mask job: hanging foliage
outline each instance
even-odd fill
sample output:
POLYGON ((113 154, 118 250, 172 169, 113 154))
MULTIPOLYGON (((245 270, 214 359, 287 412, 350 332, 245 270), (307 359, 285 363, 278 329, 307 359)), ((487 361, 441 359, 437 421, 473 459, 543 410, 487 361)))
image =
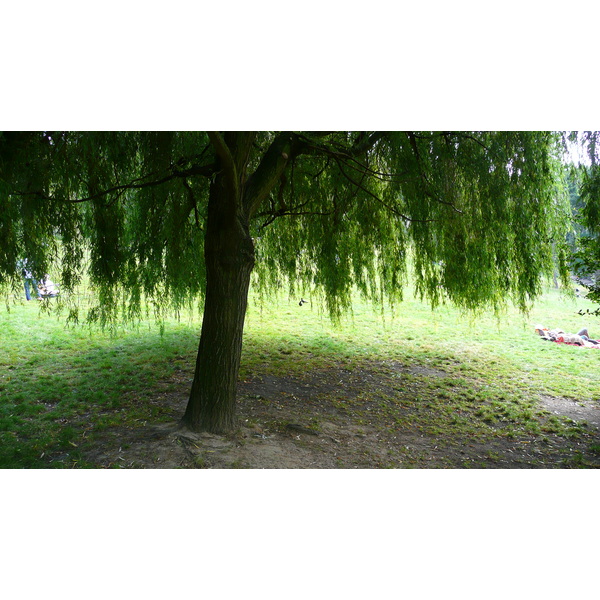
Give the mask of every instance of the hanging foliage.
POLYGON ((205 298, 205 314, 195 379, 186 420, 189 426, 217 431, 230 428, 250 272, 259 291, 268 295, 287 285, 292 293, 302 289, 321 299, 334 319, 350 308, 354 289, 375 302, 399 302, 409 276, 420 295, 435 305, 449 300, 467 309, 499 309, 510 299, 524 311, 541 290, 541 281, 557 267, 567 280, 565 234, 568 227, 568 199, 560 187, 560 135, 547 132, 7 132, 0 136, 0 286, 17 285, 19 260, 27 258, 38 277, 55 265, 66 299, 86 269, 99 301, 88 316, 105 324, 138 316, 148 300, 158 316, 205 298))

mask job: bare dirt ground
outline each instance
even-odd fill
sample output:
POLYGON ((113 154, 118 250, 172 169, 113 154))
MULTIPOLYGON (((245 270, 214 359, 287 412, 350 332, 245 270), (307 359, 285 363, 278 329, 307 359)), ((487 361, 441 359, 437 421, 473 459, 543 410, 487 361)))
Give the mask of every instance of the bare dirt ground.
MULTIPOLYGON (((283 377, 265 374, 240 383, 238 391, 239 427, 232 435, 223 436, 192 432, 179 426, 178 421, 185 408, 190 378, 182 378, 177 392, 161 395, 160 403, 168 403, 172 421, 155 424, 145 422, 136 427, 120 427, 98 432, 83 453, 83 458, 95 467, 152 468, 250 468, 254 469, 389 468, 494 468, 498 469, 600 467, 600 407, 598 402, 577 402, 572 399, 540 396, 540 408, 546 414, 566 417, 576 423, 587 423, 584 434, 572 437, 548 433, 541 435, 516 434, 505 435, 500 424, 487 427, 487 433, 472 435, 460 429, 449 431, 416 424, 424 421, 411 420, 418 412, 413 398, 407 396, 406 402, 394 403, 393 410, 386 404, 385 393, 390 391, 390 381, 374 366, 351 371, 342 368, 290 377, 283 377), (344 390, 343 401, 335 392, 344 390), (372 391, 365 400, 365 390, 372 391)), ((397 369, 424 381, 447 376, 442 370, 396 365, 397 369)))

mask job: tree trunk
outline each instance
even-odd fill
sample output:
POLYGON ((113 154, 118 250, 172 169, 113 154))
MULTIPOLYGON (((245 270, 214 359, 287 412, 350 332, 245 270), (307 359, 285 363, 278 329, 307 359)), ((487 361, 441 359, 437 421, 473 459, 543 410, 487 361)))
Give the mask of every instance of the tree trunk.
POLYGON ((194 379, 188 404, 182 421, 185 426, 194 431, 207 431, 213 433, 223 433, 234 429, 237 382, 242 346, 242 337, 247 304, 250 277, 254 264, 254 247, 249 231, 247 219, 239 209, 240 205, 236 198, 231 198, 231 189, 220 175, 211 185, 207 219, 207 228, 205 241, 206 281, 206 294, 202 327, 194 379))

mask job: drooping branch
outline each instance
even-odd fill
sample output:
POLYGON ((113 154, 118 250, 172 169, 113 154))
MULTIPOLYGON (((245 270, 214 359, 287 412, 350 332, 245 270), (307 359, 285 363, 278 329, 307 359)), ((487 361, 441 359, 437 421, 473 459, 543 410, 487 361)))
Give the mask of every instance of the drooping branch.
MULTIPOLYGON (((128 183, 118 185, 107 188, 85 197, 73 199, 65 198, 59 200, 71 203, 81 203, 96 200, 117 192, 117 198, 127 191, 159 186, 175 179, 191 177, 196 175, 209 177, 215 173, 217 167, 213 164, 206 165, 194 165, 187 169, 181 170, 174 167, 171 168, 171 173, 158 179, 141 183, 144 180, 156 174, 145 175, 139 178, 135 179, 128 183)), ((55 198, 39 190, 30 192, 11 192, 16 196, 35 196, 41 199, 48 200, 55 198)))
POLYGON ((327 160, 325 165, 314 177, 318 177, 329 165, 332 160, 346 179, 352 184, 355 194, 360 190, 372 197, 392 213, 407 221, 421 222, 402 213, 396 208, 388 204, 364 185, 365 178, 375 178, 387 182, 398 175, 376 171, 354 157, 365 153, 384 137, 384 132, 369 133, 360 134, 355 143, 347 148, 334 148, 316 141, 305 134, 282 134, 275 139, 265 155, 261 164, 249 181, 247 192, 248 197, 254 194, 255 204, 252 214, 259 217, 268 217, 261 227, 262 229, 279 217, 288 216, 313 215, 325 216, 334 213, 330 212, 304 210, 309 201, 296 206, 286 206, 283 200, 283 192, 286 182, 284 171, 291 152, 291 163, 293 168, 296 158, 301 155, 322 156, 327 160), (270 210, 258 213, 255 210, 279 182, 278 206, 272 200, 270 210), (256 193, 257 189, 261 189, 262 195, 256 193), (356 178, 349 173, 356 173, 356 178))
MULTIPOLYGON (((400 183, 406 181, 410 174, 408 170, 401 172, 393 172, 377 170, 368 165, 364 160, 359 160, 360 157, 367 158, 368 152, 374 148, 379 141, 385 138, 387 132, 360 132, 353 145, 349 147, 345 147, 338 143, 333 142, 331 147, 313 139, 305 134, 298 134, 298 138, 303 142, 297 154, 320 155, 335 159, 337 163, 341 162, 346 166, 362 176, 372 177, 384 182, 391 182, 400 183)), ((319 176, 329 163, 316 175, 319 176)))
POLYGON ((359 136, 352 148, 350 149, 349 154, 353 158, 362 155, 375 146, 376 143, 385 136, 385 132, 373 132, 370 134, 366 134, 364 131, 362 136, 359 136))
POLYGON ((472 135, 465 132, 444 132, 443 134, 446 139, 452 139, 452 137, 466 139, 473 141, 484 149, 489 153, 491 152, 490 148, 483 143, 483 142, 472 135))
POLYGON ((312 137, 322 137, 312 132, 308 134, 298 134, 298 138, 304 141, 307 147, 320 153, 330 154, 334 154, 341 158, 356 158, 363 155, 375 146, 379 140, 386 136, 385 132, 360 132, 352 146, 342 145, 333 141, 330 143, 337 149, 327 146, 320 142, 316 142, 312 137))
POLYGON ((425 171, 422 167, 422 160, 416 141, 416 135, 412 132, 405 132, 409 140, 415 158, 419 173, 419 177, 422 184, 422 190, 424 195, 439 203, 450 207, 454 211, 462 215, 462 211, 456 207, 453 203, 442 199, 431 191, 429 182, 425 171))
POLYGON ((293 216, 329 216, 334 214, 336 210, 324 211, 304 211, 291 208, 283 212, 278 211, 273 213, 268 213, 268 212, 257 214, 256 217, 264 216, 268 216, 268 219, 263 224, 259 226, 259 231, 262 230, 275 221, 278 217, 293 216))
POLYGON ((370 190, 366 188, 359 182, 353 179, 344 169, 342 163, 338 160, 338 166, 342 174, 352 185, 361 190, 381 204, 385 208, 392 213, 409 222, 424 222, 428 223, 437 221, 434 219, 415 219, 404 214, 399 211, 394 207, 390 205, 370 190))

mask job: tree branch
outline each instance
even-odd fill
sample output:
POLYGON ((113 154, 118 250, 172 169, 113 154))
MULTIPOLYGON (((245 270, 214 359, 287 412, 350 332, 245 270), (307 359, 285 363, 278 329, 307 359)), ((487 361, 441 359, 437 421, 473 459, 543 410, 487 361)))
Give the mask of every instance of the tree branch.
POLYGON ((274 222, 277 218, 287 216, 328 216, 334 214, 335 210, 329 211, 296 211, 291 210, 283 212, 278 211, 272 214, 268 213, 261 213, 255 216, 270 216, 263 224, 259 226, 259 231, 263 229, 274 222))
POLYGON ((189 200, 190 206, 194 211, 194 215, 196 224, 196 226, 200 228, 200 222, 198 210, 197 203, 195 196, 191 187, 188 181, 184 178, 182 182, 187 191, 189 200))
POLYGON ((365 154, 376 145, 376 143, 386 135, 385 132, 376 132, 369 134, 365 132, 361 132, 358 137, 353 146, 349 148, 340 148, 340 145, 335 149, 316 142, 303 133, 297 136, 303 141, 304 145, 296 154, 320 154, 342 160, 350 168, 377 178, 383 181, 390 181, 404 178, 405 174, 395 173, 388 173, 375 170, 358 160, 357 157, 365 154))
POLYGON ((363 154, 375 146, 376 143, 385 136, 385 132, 374 132, 367 136, 363 131, 363 137, 359 136, 356 141, 354 145, 351 149, 349 153, 351 157, 355 157, 363 154))
MULTIPOLYGON (((209 177, 214 174, 216 169, 215 164, 200 166, 196 165, 181 171, 174 168, 172 173, 157 180, 143 183, 135 183, 148 178, 150 175, 145 176, 132 180, 132 182, 111 187, 86 197, 75 199, 59 199, 63 201, 73 203, 82 203, 98 199, 116 192, 121 196, 126 190, 141 189, 161 185, 175 179, 188 177, 198 175, 209 177)), ((13 194, 17 196, 36 196, 43 200, 57 199, 40 191, 24 192, 15 192, 13 194)))
POLYGON ((223 168, 228 168, 233 170, 234 168, 233 158, 229 149, 219 132, 207 132, 208 137, 212 144, 215 149, 217 156, 221 159, 223 168))
POLYGON ((437 221, 434 219, 424 219, 426 220, 412 218, 398 211, 395 207, 391 206, 361 184, 352 179, 344 170, 342 166, 338 160, 338 166, 342 174, 355 186, 377 201, 388 210, 394 214, 409 222, 421 222, 419 223, 427 222, 427 223, 437 221))
POLYGON ((265 153, 260 163, 252 175, 248 178, 243 201, 244 209, 249 219, 254 216, 262 202, 267 198, 274 187, 280 180, 282 175, 288 164, 296 137, 288 132, 283 132, 277 135, 265 153))
POLYGON ((416 135, 412 132, 405 132, 408 138, 416 160, 422 185, 422 190, 424 195, 439 203, 443 204, 450 207, 456 212, 460 214, 463 214, 461 210, 455 207, 453 203, 442 199, 429 190, 430 185, 425 172, 422 167, 422 161, 416 141, 416 135))
MULTIPOLYGON (((340 144, 337 144, 338 151, 318 143, 306 134, 298 134, 298 138, 302 140, 306 143, 308 148, 316 149, 321 153, 338 155, 338 157, 353 158, 364 154, 369 150, 374 147, 377 142, 385 136, 385 132, 375 132, 368 134, 365 132, 360 132, 353 145, 349 148, 345 147, 339 148, 340 144)), ((310 135, 318 137, 317 133, 311 131, 310 135)), ((321 135, 326 135, 332 132, 328 132, 321 135)), ((335 142, 331 142, 335 145, 335 142)))
POLYGON ((238 177, 236 165, 231 152, 225 141, 222 137, 219 132, 206 132, 214 148, 220 163, 221 169, 224 175, 225 180, 225 184, 229 189, 228 197, 235 202, 237 202, 239 188, 238 181, 238 177))

